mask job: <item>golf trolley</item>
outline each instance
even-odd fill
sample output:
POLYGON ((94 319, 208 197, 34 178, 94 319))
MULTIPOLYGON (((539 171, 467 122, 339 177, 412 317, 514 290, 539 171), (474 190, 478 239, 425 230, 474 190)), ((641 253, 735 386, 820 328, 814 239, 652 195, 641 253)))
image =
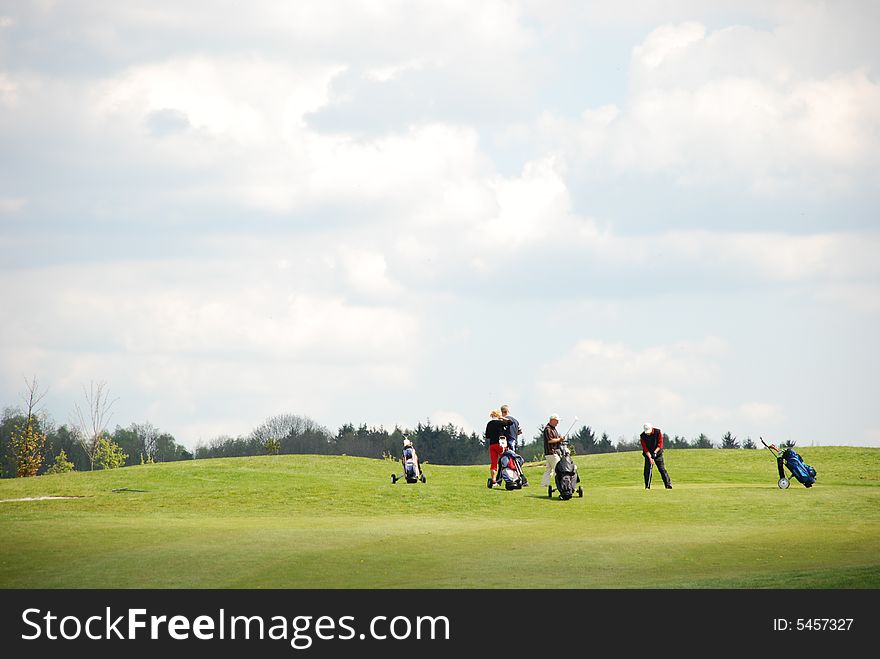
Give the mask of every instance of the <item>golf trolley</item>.
POLYGON ((567 440, 559 444, 560 459, 555 468, 555 482, 556 486, 555 491, 552 485, 548 486, 548 498, 552 498, 554 491, 558 492, 560 500, 566 500, 571 499, 576 492, 579 497, 583 498, 583 488, 580 484, 580 478, 578 473, 577 466, 571 459, 571 454, 567 440))
POLYGON ((404 447, 402 460, 404 468, 404 475, 391 474, 392 484, 394 484, 399 480, 405 480, 407 483, 426 482, 426 478, 420 464, 417 467, 415 452, 407 437, 404 447))
POLYGON ((816 470, 805 463, 799 454, 789 447, 781 451, 774 445, 768 445, 761 437, 760 439, 763 445, 776 457, 779 476, 778 485, 779 489, 787 489, 790 485, 790 479, 785 476, 783 465, 788 469, 792 477, 796 479, 806 487, 809 488, 816 482, 816 470))
POLYGON ((423 472, 419 477, 411 476, 408 474, 398 475, 393 473, 391 477, 393 485, 399 480, 406 480, 407 483, 414 483, 419 482, 426 483, 426 478, 423 472))
POLYGON ((523 471, 522 467, 524 460, 518 453, 506 447, 498 459, 498 482, 503 482, 505 489, 508 490, 521 489, 529 484, 523 471))

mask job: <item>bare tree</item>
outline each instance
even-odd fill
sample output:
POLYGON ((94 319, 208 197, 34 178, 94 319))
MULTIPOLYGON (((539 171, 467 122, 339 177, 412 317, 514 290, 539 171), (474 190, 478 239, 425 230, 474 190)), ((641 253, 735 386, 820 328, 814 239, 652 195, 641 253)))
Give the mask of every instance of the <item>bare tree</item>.
MULTIPOLYGON (((317 437, 326 437, 327 431, 309 418, 291 414, 281 414, 269 418, 251 432, 250 439, 261 445, 267 453, 291 452, 293 443, 304 442, 308 445, 317 437)), ((318 443, 326 443, 327 439, 321 439, 318 443)))
POLYGON ((29 423, 36 418, 38 407, 45 396, 48 390, 45 389, 41 392, 38 385, 37 379, 35 375, 29 383, 25 380, 27 391, 21 394, 22 398, 25 403, 27 419, 29 423))
POLYGON ((83 391, 87 408, 85 413, 79 404, 75 403, 75 417, 70 423, 76 428, 77 438, 88 457, 90 462, 90 469, 94 469, 95 456, 101 436, 105 433, 111 414, 111 408, 117 399, 110 400, 106 382, 100 382, 96 384, 92 382, 88 391, 83 384, 83 391))
POLYGON ((281 441, 288 436, 301 433, 304 429, 305 424, 303 419, 298 416, 290 414, 283 414, 274 416, 269 418, 252 431, 252 437, 262 443, 271 440, 281 441))

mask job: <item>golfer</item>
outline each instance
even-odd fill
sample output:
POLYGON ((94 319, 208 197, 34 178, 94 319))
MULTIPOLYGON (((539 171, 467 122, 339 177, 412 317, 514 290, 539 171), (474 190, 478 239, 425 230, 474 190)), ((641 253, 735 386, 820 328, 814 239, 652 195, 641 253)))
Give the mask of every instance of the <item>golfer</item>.
POLYGON ((551 414, 543 432, 545 465, 546 463, 545 471, 542 478, 541 487, 548 487, 553 479, 556 466, 560 460, 559 451, 559 445, 565 440, 565 436, 561 436, 556 429, 560 418, 555 414, 551 414))
POLYGON ((643 431, 640 435, 640 441, 644 458, 644 480, 646 489, 650 490, 653 470, 653 466, 656 464, 664 483, 665 489, 672 489, 671 481, 664 464, 663 455, 663 436, 662 431, 658 428, 653 427, 649 422, 643 425, 643 431))
POLYGON ((508 447, 514 452, 516 452, 518 443, 518 439, 522 432, 518 420, 510 415, 509 405, 501 405, 500 410, 502 417, 511 422, 507 429, 507 439, 508 447))
POLYGON ((507 430, 511 422, 504 418, 499 409, 492 409, 489 415, 490 419, 485 430, 485 436, 488 443, 490 456, 489 477, 487 483, 488 488, 492 488, 501 484, 497 482, 498 460, 504 449, 503 449, 499 442, 500 438, 506 438, 507 434, 507 430))

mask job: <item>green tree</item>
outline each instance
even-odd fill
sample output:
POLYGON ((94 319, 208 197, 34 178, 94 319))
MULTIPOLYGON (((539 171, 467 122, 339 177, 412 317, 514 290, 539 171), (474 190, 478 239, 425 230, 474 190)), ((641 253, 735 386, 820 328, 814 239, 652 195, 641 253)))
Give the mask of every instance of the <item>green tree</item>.
MULTIPOLYGON (((451 423, 441 426, 433 426, 428 418, 425 424, 418 423, 414 431, 403 432, 410 437, 414 443, 418 452, 420 461, 427 463, 442 464, 479 464, 487 460, 486 449, 480 437, 474 433, 468 434, 462 429, 457 428, 451 423)), ((400 453, 401 447, 399 443, 394 449, 396 454, 400 453)))
MULTIPOLYGON (((377 458, 390 449, 392 454, 399 453, 402 445, 402 437, 395 447, 390 445, 388 432, 382 427, 378 428, 374 427, 368 428, 366 424, 362 424, 356 428, 353 423, 347 423, 340 427, 337 434, 331 441, 331 450, 338 454, 377 458)), ((418 450, 423 463, 426 459, 422 450, 418 450)))
POLYGON ((123 467, 128 456, 124 454, 120 446, 114 442, 110 436, 103 432, 98 438, 93 465, 99 469, 111 469, 123 467))
POLYGON ((721 449, 739 449, 740 445, 737 441, 735 436, 732 436, 731 432, 729 431, 723 435, 722 438, 721 449))
POLYGON ((572 447, 579 454, 588 454, 596 452, 596 436, 592 429, 588 426, 582 426, 578 431, 570 436, 570 442, 572 447))
POLYGON ((705 434, 701 433, 694 441, 692 445, 694 449, 695 448, 714 448, 714 445, 710 439, 705 434))
POLYGON ((187 450, 184 446, 178 444, 173 436, 169 433, 161 432, 155 438, 155 452, 153 456, 155 462, 168 462, 193 459, 193 454, 187 450))
POLYGON ((755 444, 751 438, 747 437, 743 444, 743 448, 746 449, 755 449, 757 448, 755 444))
POLYGON ((173 436, 167 433, 163 433, 149 422, 133 423, 124 429, 117 426, 113 434, 113 441, 117 443, 128 456, 127 465, 140 464, 151 464, 161 462, 168 462, 187 459, 192 459, 192 455, 183 447, 178 445, 173 436))
POLYGON ((12 452, 15 457, 17 477, 30 477, 36 475, 43 462, 43 450, 47 436, 38 430, 33 420, 29 419, 28 423, 13 432, 10 445, 12 452))
POLYGON ((128 457, 126 466, 146 463, 148 459, 152 454, 146 447, 144 440, 138 433, 133 425, 126 429, 117 426, 112 435, 112 439, 128 457))
MULTIPOLYGON (((691 445, 684 436, 675 435, 669 442, 669 448, 679 448, 684 449, 691 448, 691 445)), ((668 443, 664 440, 664 446, 668 443)))
POLYGON ((46 470, 45 474, 54 474, 71 472, 75 470, 73 463, 69 461, 66 452, 62 449, 59 454, 55 458, 54 463, 46 470))
POLYGON ((614 452, 615 448, 610 439, 607 432, 603 432, 603 433, 600 439, 596 444, 596 453, 607 453, 614 452))
POLYGON ((68 458, 73 463, 75 471, 84 471, 90 469, 90 462, 78 439, 76 430, 66 425, 61 425, 60 427, 48 429, 46 447, 44 453, 44 465, 51 464, 52 460, 63 450, 68 458))
POLYGON ((10 449, 14 457, 17 477, 30 477, 36 475, 43 463, 46 440, 46 435, 39 427, 40 423, 37 417, 37 409, 40 402, 45 395, 45 391, 40 393, 35 376, 27 385, 27 390, 23 397, 26 408, 23 421, 13 430, 10 440, 10 449))
MULTIPOLYGON (((628 440, 622 435, 617 438, 616 451, 621 452, 636 451, 641 452, 642 449, 640 439, 637 435, 630 440, 628 440)), ((664 432, 663 436, 664 442, 664 446, 669 446, 668 437, 664 432)))

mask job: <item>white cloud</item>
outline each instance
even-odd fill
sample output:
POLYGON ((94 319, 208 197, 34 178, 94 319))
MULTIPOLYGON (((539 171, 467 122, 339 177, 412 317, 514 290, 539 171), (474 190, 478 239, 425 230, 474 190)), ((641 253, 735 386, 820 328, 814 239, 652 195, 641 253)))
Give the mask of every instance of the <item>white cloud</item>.
POLYGON ((11 318, 2 327, 4 359, 14 359, 15 346, 29 345, 61 355, 68 352, 125 354, 150 359, 179 354, 222 360, 227 356, 245 356, 258 362, 277 360, 294 360, 327 364, 358 363, 375 367, 383 364, 408 370, 418 345, 419 323, 408 311, 391 306, 350 304, 340 295, 321 296, 298 289, 290 277, 273 277, 255 264, 226 262, 201 266, 179 262, 136 263, 130 262, 96 266, 53 268, 28 272, 27 287, 15 287, 16 276, 3 276, 8 305, 26 304, 33 290, 40 290, 41 306, 32 313, 11 318), (166 282, 166 272, 175 272, 175 282, 166 282), (58 326, 66 328, 62 334, 55 331, 58 326))
POLYGON ((409 128, 402 134, 364 140, 342 139, 325 142, 326 148, 315 149, 309 181, 309 189, 316 200, 382 204, 417 211, 409 217, 418 222, 463 223, 459 215, 445 214, 443 207, 435 208, 444 199, 460 206, 461 199, 469 200, 463 206, 481 208, 480 193, 471 187, 473 177, 481 177, 490 171, 488 160, 480 153, 477 134, 471 129, 437 124, 409 128))
POLYGON ((760 31, 753 28, 735 27, 709 32, 700 24, 692 22, 655 28, 633 51, 626 103, 587 110, 577 122, 546 115, 537 124, 547 144, 566 145, 566 135, 576 135, 565 154, 593 177, 637 173, 668 177, 682 186, 732 185, 744 187, 757 196, 807 195, 813 198, 826 198, 877 184, 880 159, 880 89, 865 64, 820 74, 794 63, 792 37, 786 33, 760 31))
POLYGON ((755 426, 768 425, 780 426, 787 418, 780 406, 770 403, 756 402, 748 402, 740 405, 737 411, 738 416, 750 424, 755 426))
MULTIPOLYGON (((239 432, 279 411, 394 421, 398 409, 462 424, 504 397, 529 417, 552 410, 624 429, 640 427, 643 415, 706 431, 741 418, 756 424, 780 424, 804 395, 794 384, 740 394, 721 372, 755 352, 753 330, 730 319, 751 318, 753 301, 780 310, 774 329, 786 330, 789 312, 836 352, 877 319, 880 238, 874 230, 844 230, 849 206, 876 196, 880 108, 871 25, 852 4, 736 3, 681 2, 587 5, 576 3, 266 3, 216 10, 211 3, 152 3, 148 8, 93 2, 16 6, 15 29, 3 30, 6 57, 0 77, 0 139, 6 146, 0 198, 2 225, 4 310, 40 299, 25 317, 4 316, 0 328, 1 373, 37 372, 77 395, 80 382, 105 378, 138 406, 130 415, 173 419, 183 433, 239 432), (506 341, 521 345, 522 372, 481 386, 479 358, 506 341), (758 214, 742 223, 776 230, 721 230, 714 212, 745 196, 758 214), (677 305, 662 337, 651 338, 631 323, 632 309, 665 310, 670 299, 677 305), (827 204, 808 227, 775 217, 776 198, 827 204), (514 328, 502 337, 484 322, 504 290, 517 310, 514 328), (648 205, 645 183, 667 199, 691 202, 704 219, 678 223, 675 206, 648 205), (546 301, 583 325, 549 332, 538 309, 546 301), (835 322, 817 330, 822 314, 835 322)), ((786 365, 761 342, 772 383, 786 382, 786 365)), ((856 372, 852 388, 870 393, 870 382, 856 372)))
POLYGON ((0 197, 0 214, 8 213, 10 214, 19 212, 27 205, 27 199, 21 198, 6 198, 0 197))
POLYGON ((399 77, 401 73, 411 71, 417 71, 424 68, 426 64, 420 57, 411 61, 399 63, 387 66, 382 66, 367 70, 365 74, 367 78, 380 82, 387 82, 395 79, 399 77))
MULTIPOLYGON (((600 419, 611 427, 640 428, 642 417, 653 418, 660 426, 668 420, 694 417, 712 421, 717 414, 709 406, 699 410, 694 396, 703 388, 717 386, 721 371, 720 360, 730 349, 724 341, 716 337, 707 337, 697 342, 685 341, 670 345, 662 345, 636 350, 625 345, 590 339, 582 339, 565 354, 547 364, 538 377, 536 390, 543 408, 565 410, 568 417, 576 415, 583 419, 600 419)), ((644 318, 644 323, 656 323, 658 319, 644 318)))
POLYGON ((78 399, 82 382, 105 379, 121 398, 117 417, 124 424, 143 419, 174 419, 175 429, 188 444, 222 429, 227 433, 243 433, 270 414, 289 409, 317 417, 338 414, 333 402, 350 395, 354 400, 365 390, 395 391, 410 388, 421 359, 421 320, 410 311, 392 304, 353 304, 340 295, 321 295, 298 288, 301 261, 280 278, 273 263, 223 261, 219 262, 126 262, 30 269, 24 281, 19 273, 5 273, 0 279, 5 295, 4 308, 27 307, 38 290, 41 303, 29 313, 6 317, 0 327, 0 362, 7 379, 36 372, 68 406, 78 399))
POLYGON ((644 41, 633 49, 633 60, 649 71, 655 69, 668 60, 684 53, 688 47, 704 39, 706 31, 704 26, 695 22, 689 22, 678 25, 664 25, 654 30, 644 41))
POLYGON ((833 283, 817 285, 813 290, 816 299, 822 302, 829 302, 833 304, 842 306, 844 310, 855 313, 862 317, 867 316, 880 316, 880 285, 876 281, 863 284, 856 282, 837 284, 833 283))
MULTIPOLYGON (((880 274, 880 264, 873 256, 880 247, 880 236, 870 233, 851 233, 799 235, 755 232, 729 233, 702 231, 678 231, 664 234, 643 243, 639 240, 634 241, 646 254, 649 248, 674 260, 681 259, 704 272, 729 273, 770 282, 829 282, 850 280, 857 284, 862 280, 877 278, 880 274)), ((630 252, 639 248, 629 244, 630 252)))
POLYGON ((428 417, 433 425, 436 427, 451 424, 457 428, 467 428, 469 425, 467 418, 458 412, 446 410, 434 410, 428 417))
POLYGON ((360 292, 385 297, 391 297, 401 292, 401 287, 388 277, 386 258, 380 251, 342 246, 337 249, 339 258, 351 287, 360 292))
POLYGON ((14 105, 18 99, 18 85, 14 79, 8 74, 0 71, 0 104, 10 107, 14 105))

